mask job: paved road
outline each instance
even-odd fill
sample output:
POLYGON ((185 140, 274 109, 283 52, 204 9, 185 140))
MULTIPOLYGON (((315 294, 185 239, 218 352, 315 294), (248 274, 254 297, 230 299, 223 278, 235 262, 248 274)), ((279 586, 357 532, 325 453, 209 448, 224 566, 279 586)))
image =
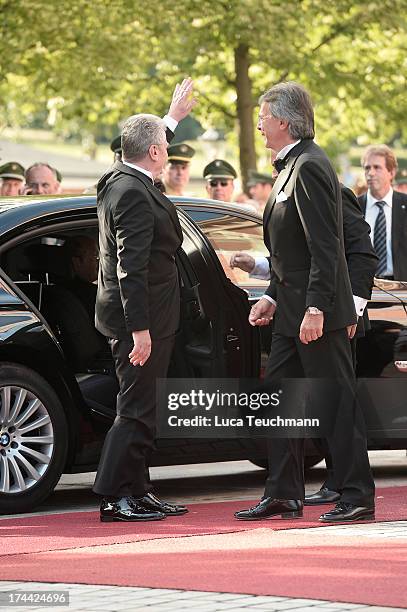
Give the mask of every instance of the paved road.
MULTIPOLYGON (((182 501, 186 503, 197 502, 210 502, 230 500, 258 499, 262 494, 265 475, 265 471, 246 461, 207 463, 200 464, 152 468, 151 472, 154 485, 157 492, 162 498, 177 502, 182 501)), ((54 493, 37 511, 42 513, 97 509, 98 499, 92 493, 91 489, 94 479, 94 472, 85 474, 63 475, 54 493)), ((406 450, 396 451, 373 451, 369 453, 377 486, 399 486, 407 484, 407 463, 406 450)), ((308 471, 306 492, 311 492, 319 488, 324 476, 324 464, 322 463, 308 471)))

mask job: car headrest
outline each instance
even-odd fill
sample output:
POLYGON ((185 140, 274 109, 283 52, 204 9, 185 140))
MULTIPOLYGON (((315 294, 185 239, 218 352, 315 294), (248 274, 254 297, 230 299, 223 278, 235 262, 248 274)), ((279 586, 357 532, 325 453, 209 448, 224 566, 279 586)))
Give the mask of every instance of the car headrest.
POLYGON ((41 277, 40 280, 44 280, 47 274, 49 281, 71 278, 72 274, 71 265, 66 250, 61 245, 51 245, 42 243, 29 245, 25 250, 28 264, 24 272, 31 274, 34 278, 41 277))

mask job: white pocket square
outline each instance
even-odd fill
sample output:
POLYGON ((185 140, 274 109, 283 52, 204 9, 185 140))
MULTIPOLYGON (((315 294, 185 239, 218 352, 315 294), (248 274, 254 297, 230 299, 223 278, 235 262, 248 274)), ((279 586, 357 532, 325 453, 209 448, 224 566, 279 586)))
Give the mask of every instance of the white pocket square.
POLYGON ((288 198, 284 191, 280 191, 282 192, 279 192, 276 198, 276 203, 286 201, 288 198))

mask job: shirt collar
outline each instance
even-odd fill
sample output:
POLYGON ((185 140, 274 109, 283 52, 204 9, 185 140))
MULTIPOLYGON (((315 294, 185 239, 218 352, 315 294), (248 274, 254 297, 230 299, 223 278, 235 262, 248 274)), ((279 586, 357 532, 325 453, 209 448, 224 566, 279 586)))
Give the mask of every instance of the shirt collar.
POLYGON ((379 201, 383 201, 392 209, 393 190, 391 187, 390 189, 386 195, 382 198, 374 198, 369 190, 367 193, 366 208, 371 208, 379 201))
POLYGON ((152 173, 149 171, 137 165, 136 165, 124 160, 122 160, 122 163, 125 165, 135 169, 140 172, 144 174, 150 178, 152 182, 154 182, 152 173))
POLYGON ((293 148, 302 141, 300 139, 295 142, 289 144, 282 148, 277 154, 275 159, 284 159, 286 156, 291 150, 293 148))

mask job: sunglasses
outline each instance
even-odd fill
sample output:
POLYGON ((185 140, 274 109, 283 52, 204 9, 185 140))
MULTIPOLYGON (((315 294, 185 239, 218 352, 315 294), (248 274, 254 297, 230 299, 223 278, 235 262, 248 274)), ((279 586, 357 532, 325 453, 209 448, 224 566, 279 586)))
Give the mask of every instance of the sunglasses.
POLYGON ((226 187, 229 183, 230 182, 226 179, 220 180, 222 179, 213 179, 209 181, 209 185, 212 187, 216 187, 219 183, 222 187, 226 187))

